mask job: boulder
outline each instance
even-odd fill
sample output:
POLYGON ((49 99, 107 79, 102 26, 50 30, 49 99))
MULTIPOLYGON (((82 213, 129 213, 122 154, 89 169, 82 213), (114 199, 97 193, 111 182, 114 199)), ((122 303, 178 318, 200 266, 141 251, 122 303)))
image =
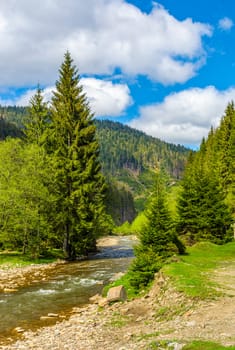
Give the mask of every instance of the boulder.
POLYGON ((119 286, 110 288, 107 295, 107 300, 109 303, 112 302, 120 301, 124 301, 128 298, 127 297, 126 291, 123 285, 121 285, 119 286))

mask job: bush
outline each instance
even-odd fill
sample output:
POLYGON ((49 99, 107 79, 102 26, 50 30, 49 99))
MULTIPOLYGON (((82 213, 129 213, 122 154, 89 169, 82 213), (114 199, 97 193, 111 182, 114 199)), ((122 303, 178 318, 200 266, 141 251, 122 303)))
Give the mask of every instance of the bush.
POLYGON ((151 247, 144 249, 140 246, 135 249, 136 258, 133 262, 130 268, 130 283, 134 288, 139 289, 148 286, 149 284, 154 278, 155 273, 159 271, 163 265, 165 259, 161 256, 157 255, 151 247))

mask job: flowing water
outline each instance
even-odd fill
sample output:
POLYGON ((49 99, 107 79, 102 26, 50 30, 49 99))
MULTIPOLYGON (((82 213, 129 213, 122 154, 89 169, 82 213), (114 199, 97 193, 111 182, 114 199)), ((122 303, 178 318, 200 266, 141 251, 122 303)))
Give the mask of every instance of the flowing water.
POLYGON ((120 237, 118 245, 106 247, 103 247, 100 252, 96 254, 89 260, 80 262, 57 265, 52 274, 45 280, 20 289, 14 293, 4 293, 0 294, 0 340, 13 335, 15 327, 21 327, 25 329, 34 329, 39 327, 45 325, 45 321, 40 320, 40 317, 46 316, 50 313, 58 314, 61 316, 69 314, 73 307, 78 307, 88 303, 91 296, 102 291, 104 285, 108 283, 119 272, 125 272, 133 256, 133 240, 128 237, 120 237))

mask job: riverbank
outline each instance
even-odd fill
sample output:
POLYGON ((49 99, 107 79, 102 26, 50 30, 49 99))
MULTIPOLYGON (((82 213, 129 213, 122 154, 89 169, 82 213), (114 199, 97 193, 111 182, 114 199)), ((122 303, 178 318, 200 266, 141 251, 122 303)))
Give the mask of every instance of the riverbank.
MULTIPOLYGON (((13 267, 10 265, 2 265, 0 268, 0 293, 3 292, 13 293, 23 286, 27 286, 36 283, 40 281, 44 281, 50 277, 50 274, 52 274, 58 265, 65 264, 68 262, 61 260, 52 263, 44 264, 33 264, 25 266, 13 267)), ((110 236, 106 237, 103 237, 98 240, 97 245, 98 250, 103 248, 117 245, 119 241, 119 238, 114 236, 110 236)))
POLYGON ((234 297, 231 293, 234 289, 234 271, 217 270, 215 278, 222 280, 227 273, 233 273, 231 279, 227 279, 227 287, 230 282, 230 293, 212 301, 201 301, 191 300, 179 293, 173 288, 169 279, 159 274, 152 288, 147 295, 134 300, 102 307, 93 304, 83 308, 74 308, 70 318, 49 327, 44 327, 34 332, 24 332, 23 339, 5 346, 0 346, 2 350, 24 349, 51 350, 62 350, 66 349, 73 350, 129 350, 172 349, 179 350, 183 348, 184 344, 196 339, 215 341, 228 346, 235 344, 234 326, 235 322, 234 297))
MULTIPOLYGON (((130 301, 108 305, 91 304, 81 308, 74 308, 65 320, 59 315, 50 315, 54 320, 54 326, 45 326, 35 331, 27 331, 17 328, 14 332, 23 338, 12 342, 7 345, 1 345, 0 349, 7 350, 23 349, 28 350, 34 349, 39 350, 62 350, 66 349, 73 350, 134 350, 168 349, 181 350, 184 345, 195 339, 217 342, 227 346, 235 344, 235 333, 234 329, 235 319, 235 261, 231 261, 213 271, 210 278, 218 284, 223 295, 210 300, 201 300, 187 297, 182 293, 177 292, 168 277, 162 274, 158 274, 152 287, 148 294, 130 301)), ((106 237, 99 242, 99 247, 112 246, 118 243, 118 237, 106 237)), ((31 266, 31 272, 48 274, 44 269, 57 267, 53 266, 31 266)))

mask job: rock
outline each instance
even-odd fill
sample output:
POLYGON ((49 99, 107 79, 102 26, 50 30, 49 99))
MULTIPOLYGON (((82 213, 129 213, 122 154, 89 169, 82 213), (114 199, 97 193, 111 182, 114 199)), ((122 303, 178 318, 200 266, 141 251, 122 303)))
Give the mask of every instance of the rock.
POLYGON ((123 285, 121 285, 119 286, 110 288, 107 295, 107 300, 110 304, 110 302, 120 301, 124 301, 128 298, 127 297, 126 291, 123 285))
POLYGON ((18 333, 23 333, 25 330, 24 329, 20 327, 16 327, 14 330, 18 333))
POLYGON ((193 321, 186 322, 186 326, 189 327, 193 327, 197 324, 196 323, 193 319, 193 321))
POLYGON ((171 349, 175 350, 179 350, 183 349, 184 345, 182 344, 177 343, 175 342, 171 342, 173 343, 168 343, 168 345, 171 349))
POLYGON ((102 307, 106 306, 108 303, 107 299, 105 298, 100 298, 100 299, 98 303, 99 306, 102 307))
POLYGON ((50 320, 54 317, 48 316, 42 316, 41 315, 40 320, 50 320))
POLYGON ((101 298, 102 298, 99 294, 95 294, 95 295, 89 298, 89 301, 95 304, 98 304, 101 298))
POLYGON ((11 288, 5 288, 2 290, 6 293, 12 293, 17 291, 17 289, 11 288))
POLYGON ((131 310, 127 307, 125 308, 120 309, 120 313, 123 315, 125 315, 131 310))
POLYGON ((58 317, 59 315, 55 313, 48 313, 48 317, 58 317))

